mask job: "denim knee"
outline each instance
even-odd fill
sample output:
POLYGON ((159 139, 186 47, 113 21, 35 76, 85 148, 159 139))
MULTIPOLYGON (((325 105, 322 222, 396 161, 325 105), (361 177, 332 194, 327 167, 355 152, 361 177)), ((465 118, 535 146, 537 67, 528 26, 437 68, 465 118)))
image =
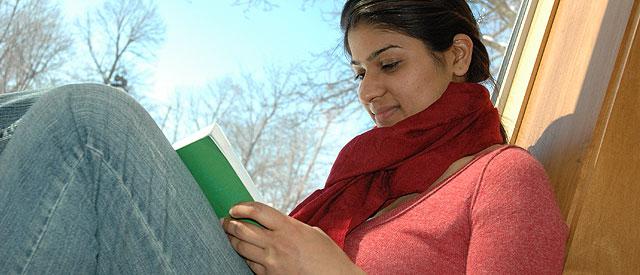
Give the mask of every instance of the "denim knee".
POLYGON ((59 87, 52 90, 40 100, 47 100, 54 104, 49 106, 57 109, 57 116, 68 116, 75 125, 73 127, 83 142, 89 142, 88 138, 102 138, 110 135, 118 131, 123 132, 145 130, 141 124, 148 124, 152 119, 141 105, 129 95, 118 89, 104 85, 98 84, 73 84, 59 87))

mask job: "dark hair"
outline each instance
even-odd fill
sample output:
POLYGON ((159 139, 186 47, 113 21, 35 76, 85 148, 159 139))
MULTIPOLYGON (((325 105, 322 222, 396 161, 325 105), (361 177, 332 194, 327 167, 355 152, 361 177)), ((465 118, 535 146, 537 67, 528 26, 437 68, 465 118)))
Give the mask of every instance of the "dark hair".
POLYGON ((359 24, 366 24, 383 28, 410 36, 423 41, 427 48, 436 52, 442 52, 450 48, 453 43, 453 39, 456 34, 465 34, 469 36, 473 43, 472 59, 465 79, 470 82, 481 82, 489 79, 493 80, 490 71, 490 60, 485 45, 481 42, 479 28, 470 8, 465 0, 348 0, 343 7, 341 18, 341 27, 344 33, 344 46, 346 51, 351 54, 348 43, 348 32, 359 24))

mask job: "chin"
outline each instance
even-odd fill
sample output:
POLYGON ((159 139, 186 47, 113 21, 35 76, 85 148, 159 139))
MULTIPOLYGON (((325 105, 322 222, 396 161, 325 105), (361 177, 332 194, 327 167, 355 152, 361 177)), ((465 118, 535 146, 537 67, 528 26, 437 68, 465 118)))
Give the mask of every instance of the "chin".
POLYGON ((374 123, 378 128, 389 127, 394 126, 397 122, 398 121, 390 122, 383 122, 381 123, 374 121, 374 123))

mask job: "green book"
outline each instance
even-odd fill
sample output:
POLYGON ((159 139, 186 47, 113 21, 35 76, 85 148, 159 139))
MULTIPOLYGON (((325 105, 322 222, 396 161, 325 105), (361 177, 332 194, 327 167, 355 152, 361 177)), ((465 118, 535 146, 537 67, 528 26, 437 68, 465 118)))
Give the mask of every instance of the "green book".
POLYGON ((228 212, 231 207, 240 202, 257 201, 262 201, 251 178, 233 150, 228 140, 219 126, 215 123, 186 138, 175 143, 173 147, 187 167, 204 193, 208 201, 219 218, 228 217, 228 212))

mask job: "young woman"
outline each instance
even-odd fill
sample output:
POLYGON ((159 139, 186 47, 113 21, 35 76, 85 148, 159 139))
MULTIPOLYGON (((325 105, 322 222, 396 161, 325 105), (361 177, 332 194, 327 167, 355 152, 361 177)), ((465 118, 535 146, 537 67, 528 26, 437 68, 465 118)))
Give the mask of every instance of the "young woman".
POLYGON ((333 166, 325 187, 310 196, 288 216, 260 203, 242 203, 231 209, 232 217, 254 219, 265 227, 228 219, 222 222, 223 231, 192 178, 148 115, 124 94, 96 84, 67 86, 44 93, 35 101, 29 94, 21 98, 3 96, 0 105, 0 127, 16 130, 6 131, 3 140, 11 139, 0 155, 0 235, 5 241, 0 246, 0 270, 4 273, 116 272, 121 273, 240 273, 252 271, 258 274, 443 273, 451 274, 472 273, 562 273, 567 230, 541 165, 522 149, 505 145, 496 109, 491 105, 486 88, 477 83, 490 79, 488 55, 479 38, 477 24, 465 0, 349 0, 341 13, 345 44, 357 80, 359 99, 377 127, 353 139, 341 152, 333 166))
POLYGON ((266 225, 267 230, 235 221, 226 221, 224 227, 234 247, 256 273, 310 273, 321 270, 342 273, 359 271, 388 274, 450 274, 473 273, 510 274, 532 273, 537 274, 562 273, 567 230, 541 165, 522 149, 505 145, 497 111, 491 104, 487 90, 478 83, 490 79, 488 54, 481 41, 477 24, 464 0, 420 1, 398 0, 349 0, 343 9, 341 24, 345 34, 344 41, 359 87, 359 99, 377 127, 355 138, 343 149, 335 162, 325 188, 314 193, 292 212, 295 221, 261 205, 245 204, 233 209, 232 216, 253 218, 266 225))

